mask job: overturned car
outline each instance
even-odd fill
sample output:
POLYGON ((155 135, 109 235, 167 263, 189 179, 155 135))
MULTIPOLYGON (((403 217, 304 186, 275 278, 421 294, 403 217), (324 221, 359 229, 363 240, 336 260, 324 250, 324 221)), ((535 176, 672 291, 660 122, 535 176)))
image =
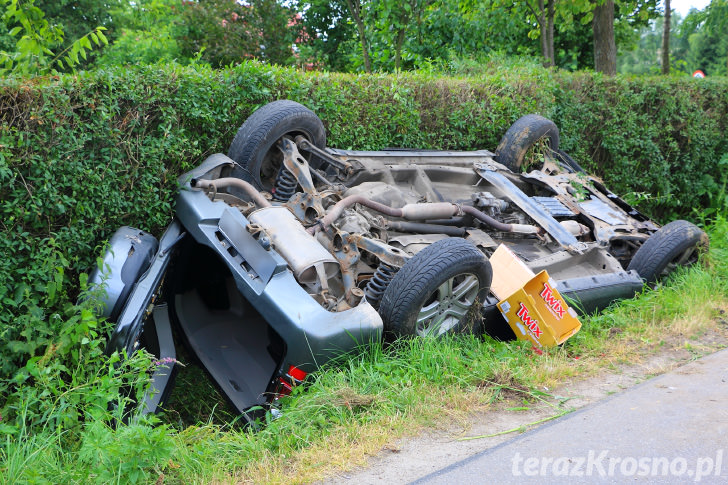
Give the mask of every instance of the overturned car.
POLYGON ((578 164, 559 148, 558 130, 554 123, 537 115, 524 116, 509 129, 494 153, 484 150, 465 152, 418 150, 351 151, 326 148, 324 124, 312 111, 297 103, 281 99, 259 108, 240 126, 227 155, 215 154, 181 177, 175 218, 161 238, 124 226, 113 235, 101 269, 92 276, 93 283, 106 286, 105 316, 116 323, 108 351, 146 349, 168 364, 156 372, 145 410, 155 411, 171 389, 176 359, 175 334, 188 346, 238 412, 267 405, 325 362, 370 342, 410 335, 435 336, 450 332, 487 332, 499 338, 512 337, 489 290, 493 275, 488 257, 503 243, 534 271, 547 269, 561 293, 573 299, 583 312, 597 309, 657 281, 678 266, 693 264, 708 240, 703 232, 687 221, 675 221, 661 228, 607 189, 599 179, 586 175, 578 164), (524 159, 536 143, 548 147, 527 174, 524 159))

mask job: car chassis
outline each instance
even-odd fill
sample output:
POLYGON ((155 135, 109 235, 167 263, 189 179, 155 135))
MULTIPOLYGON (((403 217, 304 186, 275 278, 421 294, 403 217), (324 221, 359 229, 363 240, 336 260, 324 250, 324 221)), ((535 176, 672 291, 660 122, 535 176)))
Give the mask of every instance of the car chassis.
POLYGON ((656 282, 677 266, 694 263, 707 241, 705 234, 687 221, 676 221, 661 228, 607 189, 599 178, 586 175, 578 164, 558 148, 558 131, 551 121, 529 114, 509 128, 496 152, 411 150, 356 151, 327 148, 322 123, 309 109, 290 101, 277 101, 260 108, 242 125, 227 155, 215 154, 180 178, 174 219, 160 239, 137 229, 122 227, 111 239, 102 266, 90 280, 107 288, 103 315, 116 323, 107 351, 147 349, 160 360, 144 408, 155 412, 170 392, 176 368, 175 335, 186 344, 230 402, 247 419, 255 418, 248 410, 268 406, 318 367, 367 343, 409 335, 434 336, 449 332, 484 331, 499 338, 514 338, 488 290, 493 275, 487 259, 500 244, 506 244, 534 273, 545 269, 580 311, 589 312, 636 293, 646 283, 656 282), (538 168, 523 174, 525 152, 545 138, 548 142, 538 168))

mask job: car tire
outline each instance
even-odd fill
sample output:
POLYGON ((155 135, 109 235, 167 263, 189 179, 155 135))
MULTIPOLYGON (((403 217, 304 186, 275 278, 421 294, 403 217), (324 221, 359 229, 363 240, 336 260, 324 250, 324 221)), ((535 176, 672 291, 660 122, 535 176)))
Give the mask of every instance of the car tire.
POLYGON ((474 327, 469 320, 471 307, 477 302, 482 302, 490 287, 492 276, 491 265, 482 252, 471 243, 461 238, 448 238, 436 242, 416 254, 396 273, 384 293, 378 310, 383 319, 385 335, 391 338, 406 336, 437 336, 447 333, 465 333, 474 327))
POLYGON ((697 262, 701 252, 707 250, 708 244, 707 234, 695 225, 685 220, 676 220, 664 226, 648 238, 643 245, 639 248, 628 266, 628 270, 635 270, 645 282, 652 285, 662 280, 678 266, 688 266, 697 262))
MULTIPOLYGON (((257 109, 240 127, 229 148, 228 157, 237 162, 260 189, 272 190, 282 162, 282 153, 275 146, 276 142, 284 136, 293 138, 301 134, 317 147, 323 149, 326 144, 326 134, 324 125, 315 113, 299 103, 288 100, 277 100, 257 109)), ((309 160, 314 168, 318 168, 315 160, 309 160)))
POLYGON ((526 152, 543 138, 547 138, 551 150, 558 153, 559 143, 559 131, 554 122, 539 115, 529 114, 520 118, 510 127, 502 138, 495 152, 496 161, 504 165, 514 172, 520 172, 526 152))

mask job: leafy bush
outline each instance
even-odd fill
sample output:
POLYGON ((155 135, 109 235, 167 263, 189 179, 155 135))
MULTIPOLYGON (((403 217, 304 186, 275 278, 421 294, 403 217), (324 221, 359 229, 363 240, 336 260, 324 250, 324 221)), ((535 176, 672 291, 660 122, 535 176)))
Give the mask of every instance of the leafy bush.
POLYGON ((0 6, 4 11, 2 16, 3 30, 12 27, 7 34, 11 38, 17 38, 16 42, 7 42, 7 38, 0 42, 0 47, 4 44, 11 44, 7 50, 0 49, 0 74, 14 73, 28 75, 54 73, 67 69, 72 70, 87 58, 87 52, 92 50, 94 46, 106 45, 108 41, 103 32, 106 28, 101 26, 95 27, 84 33, 64 48, 64 30, 59 26, 51 24, 45 17, 45 13, 30 0, 23 2, 16 0, 1 0, 0 6), (50 49, 57 49, 57 55, 50 49))
POLYGON ((728 150, 725 115, 728 86, 725 80, 696 81, 689 78, 665 78, 609 79, 587 74, 563 76, 564 81, 557 92, 554 118, 561 130, 565 148, 587 168, 603 175, 609 186, 618 193, 640 192, 647 197, 643 207, 657 217, 668 218, 687 215, 709 205, 726 180, 726 172, 721 167, 721 158, 728 150))
POLYGON ((157 462, 156 458, 168 454, 169 445, 155 444, 169 438, 163 429, 156 430, 151 427, 154 421, 141 421, 129 428, 123 426, 115 441, 111 439, 110 427, 131 418, 135 421, 134 403, 141 401, 148 387, 150 371, 154 363, 147 352, 136 352, 130 359, 117 353, 107 357, 104 352, 109 324, 96 318, 95 298, 86 292, 85 278, 81 277, 82 302, 78 304, 63 303, 61 310, 47 313, 38 305, 53 306, 56 297, 63 299, 63 265, 67 263, 57 250, 51 254, 52 272, 41 289, 41 301, 26 289, 25 303, 16 326, 25 326, 20 333, 25 341, 12 341, 9 346, 20 355, 33 355, 8 379, 2 378, 0 389, 4 399, 0 415, 0 475, 10 483, 46 481, 42 477, 54 476, 59 482, 69 482, 93 478, 107 482, 108 475, 123 478, 125 482, 138 482, 157 462), (81 442, 81 457, 88 469, 71 471, 74 479, 65 480, 58 475, 59 462, 54 450, 77 450, 81 442), (44 452, 43 464, 53 471, 47 473, 42 467, 28 467, 27 462, 40 452, 44 452), (134 461, 123 455, 145 453, 134 461), (23 343, 34 348, 18 348, 23 343), (148 452, 151 447, 155 447, 155 453, 148 452))
POLYGON ((149 482, 149 472, 155 468, 166 464, 174 449, 167 426, 161 425, 153 427, 146 423, 136 423, 118 428, 117 432, 100 421, 94 421, 89 425, 79 452, 79 460, 88 467, 95 480, 102 483, 111 483, 122 477, 129 483, 149 482))

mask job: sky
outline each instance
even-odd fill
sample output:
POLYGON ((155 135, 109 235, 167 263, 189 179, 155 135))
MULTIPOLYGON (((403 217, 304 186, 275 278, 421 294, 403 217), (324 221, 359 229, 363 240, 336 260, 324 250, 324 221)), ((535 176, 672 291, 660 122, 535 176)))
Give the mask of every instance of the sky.
POLYGON ((687 14, 692 7, 701 10, 705 8, 710 2, 710 0, 671 0, 671 9, 679 13, 683 17, 687 14))

